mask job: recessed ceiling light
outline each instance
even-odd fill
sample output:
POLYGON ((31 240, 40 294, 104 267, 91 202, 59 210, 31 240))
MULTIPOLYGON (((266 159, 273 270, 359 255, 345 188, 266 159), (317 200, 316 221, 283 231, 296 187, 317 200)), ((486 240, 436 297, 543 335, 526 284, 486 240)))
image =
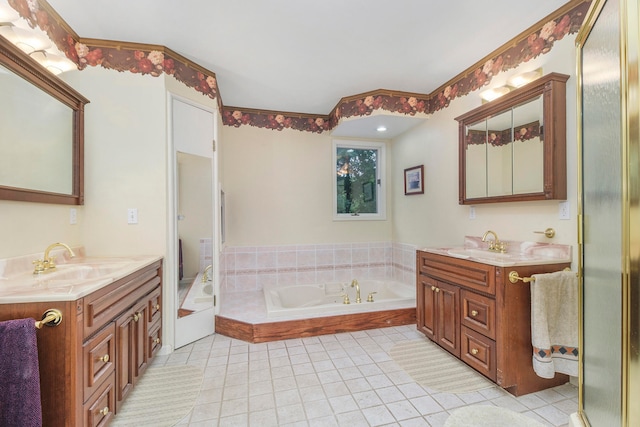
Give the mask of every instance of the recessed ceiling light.
POLYGON ((379 132, 383 132, 387 131, 387 128, 383 125, 379 125, 381 126, 378 126, 376 130, 379 132))

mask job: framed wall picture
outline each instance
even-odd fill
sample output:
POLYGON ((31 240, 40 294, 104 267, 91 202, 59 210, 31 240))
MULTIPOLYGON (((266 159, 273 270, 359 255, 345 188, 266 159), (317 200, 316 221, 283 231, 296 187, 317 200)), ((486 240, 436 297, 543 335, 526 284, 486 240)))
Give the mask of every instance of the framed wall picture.
POLYGON ((424 172, 424 165, 420 165, 414 167, 408 168, 404 170, 404 194, 407 195, 424 194, 424 184, 423 180, 424 172))

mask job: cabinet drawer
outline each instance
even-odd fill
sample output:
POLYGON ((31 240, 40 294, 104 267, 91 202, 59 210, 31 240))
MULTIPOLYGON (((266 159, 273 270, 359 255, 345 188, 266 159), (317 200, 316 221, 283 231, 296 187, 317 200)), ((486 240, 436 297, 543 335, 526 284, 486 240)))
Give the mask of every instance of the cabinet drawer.
POLYGON ((461 345, 460 358, 466 363, 495 382, 496 380, 496 346, 494 341, 470 329, 463 326, 461 329, 461 345))
POLYGON ((115 366, 115 325, 110 323, 93 337, 83 344, 83 382, 84 386, 83 391, 83 401, 86 401, 105 380, 114 372, 115 366))
POLYGON ((147 349, 148 358, 151 359, 159 351, 162 346, 162 340, 161 333, 162 335, 161 321, 159 321, 150 327, 148 334, 147 349))
POLYGON ((494 340, 495 340, 495 300, 491 298, 468 291, 462 289, 461 293, 462 311, 462 325, 470 328, 494 340))
POLYGON ((94 395, 83 405, 84 427, 99 427, 106 426, 113 419, 115 408, 115 374, 112 374, 98 389, 94 395))
POLYGON ((156 288, 161 282, 161 262, 157 262, 125 277, 104 288, 97 291, 84 298, 84 338, 90 336, 125 310, 134 302, 138 300, 156 288))
POLYGON ((148 302, 149 306, 148 311, 149 314, 148 319, 149 324, 156 322, 161 319, 162 299, 161 287, 159 285, 148 297, 148 302))
POLYGON ((442 280, 495 296, 495 289, 496 285, 495 276, 495 266, 480 263, 457 258, 418 251, 417 266, 420 273, 442 280))

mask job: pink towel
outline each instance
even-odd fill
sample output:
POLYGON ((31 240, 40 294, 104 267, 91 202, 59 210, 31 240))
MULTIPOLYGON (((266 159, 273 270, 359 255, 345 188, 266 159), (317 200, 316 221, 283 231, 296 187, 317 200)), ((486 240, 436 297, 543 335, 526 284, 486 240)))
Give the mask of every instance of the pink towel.
POLYGON ((42 427, 39 368, 35 322, 35 319, 20 319, 0 322, 0 427, 42 427))

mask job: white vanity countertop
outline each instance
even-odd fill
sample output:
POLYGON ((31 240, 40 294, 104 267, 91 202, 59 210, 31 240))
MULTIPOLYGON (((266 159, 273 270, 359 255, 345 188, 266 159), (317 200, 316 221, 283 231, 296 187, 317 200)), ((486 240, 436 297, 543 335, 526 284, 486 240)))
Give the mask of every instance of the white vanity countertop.
POLYGON ((159 255, 145 255, 121 257, 88 257, 81 255, 74 258, 59 256, 57 267, 54 271, 33 275, 31 260, 26 264, 25 259, 37 259, 32 256, 0 260, 0 304, 58 301, 74 301, 87 295, 161 259, 159 255), (29 266, 29 271, 25 271, 24 266, 29 266))
POLYGON ((563 245, 550 243, 528 242, 505 241, 508 245, 506 253, 492 252, 487 249, 487 243, 482 241, 480 237, 470 236, 466 236, 463 246, 439 247, 433 247, 421 248, 420 250, 431 253, 469 260, 499 267, 570 263, 572 260, 572 247, 569 245, 563 245))

